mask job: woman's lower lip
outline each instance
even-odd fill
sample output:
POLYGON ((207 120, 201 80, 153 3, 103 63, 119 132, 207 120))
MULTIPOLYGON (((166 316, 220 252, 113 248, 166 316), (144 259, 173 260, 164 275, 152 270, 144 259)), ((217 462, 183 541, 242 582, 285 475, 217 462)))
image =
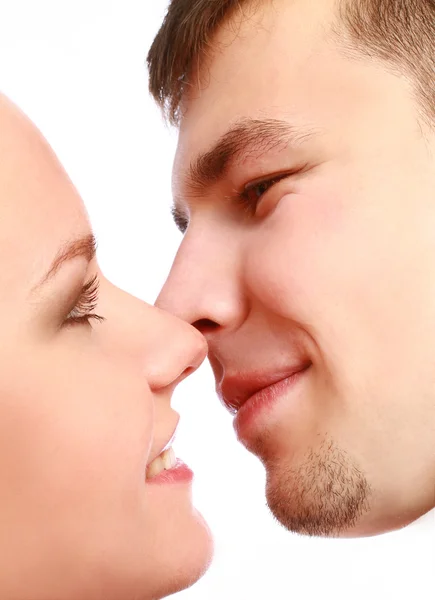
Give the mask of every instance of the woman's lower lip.
POLYGON ((154 477, 146 480, 147 484, 155 484, 162 485, 166 484, 185 483, 191 483, 194 475, 192 470, 183 462, 178 458, 176 464, 172 469, 165 470, 160 473, 154 477))
POLYGON ((297 385, 308 369, 308 367, 288 377, 283 379, 258 391, 249 398, 244 403, 238 411, 234 421, 234 426, 237 436, 240 440, 249 439, 255 425, 260 417, 265 415, 268 411, 272 410, 275 404, 280 401, 283 396, 288 393, 297 385))

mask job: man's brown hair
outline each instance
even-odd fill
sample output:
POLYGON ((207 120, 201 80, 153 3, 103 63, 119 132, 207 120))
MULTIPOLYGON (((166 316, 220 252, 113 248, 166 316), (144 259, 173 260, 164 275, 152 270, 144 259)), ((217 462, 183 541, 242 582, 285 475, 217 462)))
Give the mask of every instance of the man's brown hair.
MULTIPOLYGON (((334 26, 334 32, 342 43, 343 48, 349 56, 377 58, 412 81, 425 118, 430 124, 435 118, 435 0, 337 0, 339 26, 334 26)), ((236 10, 268 1, 264 0, 177 0, 171 0, 163 23, 148 53, 149 83, 150 91, 171 123, 176 124, 179 119, 180 103, 192 69, 212 45, 212 39, 218 28, 232 17, 236 10)))

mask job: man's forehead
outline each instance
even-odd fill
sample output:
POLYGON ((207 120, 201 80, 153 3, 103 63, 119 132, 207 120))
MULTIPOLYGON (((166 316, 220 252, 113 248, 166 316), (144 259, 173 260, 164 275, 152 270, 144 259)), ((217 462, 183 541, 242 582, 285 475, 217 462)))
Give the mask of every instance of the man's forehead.
MULTIPOLYGON (((313 65, 321 53, 314 50, 314 45, 319 51, 319 45, 325 46, 324 25, 319 18, 320 9, 313 17, 305 6, 314 4, 309 0, 305 3, 279 1, 265 4, 251 19, 241 19, 240 28, 236 30, 229 23, 221 27, 213 39, 206 59, 197 61, 199 68, 190 75, 180 106, 179 141, 175 166, 176 172, 196 154, 206 151, 237 121, 244 118, 260 119, 265 118, 282 118, 283 113, 300 111, 301 90, 307 83, 306 64, 313 65), (303 25, 308 18, 308 25, 303 25)), ((321 2, 324 10, 333 2, 326 0, 321 2)), ((313 68, 313 78, 317 69, 313 68)))
MULTIPOLYGON (((245 72, 248 63, 252 63, 254 69, 265 61, 272 72, 279 62, 285 63, 291 56, 292 62, 297 62, 299 55, 305 56, 311 54, 321 44, 331 39, 331 26, 338 23, 338 0, 261 0, 254 2, 243 2, 235 12, 218 27, 202 52, 194 58, 182 96, 189 101, 198 98, 201 92, 215 85, 221 86, 230 79, 236 79, 245 72)), ((259 88, 264 83, 258 79, 259 88)), ((235 98, 228 96, 229 102, 235 98)))

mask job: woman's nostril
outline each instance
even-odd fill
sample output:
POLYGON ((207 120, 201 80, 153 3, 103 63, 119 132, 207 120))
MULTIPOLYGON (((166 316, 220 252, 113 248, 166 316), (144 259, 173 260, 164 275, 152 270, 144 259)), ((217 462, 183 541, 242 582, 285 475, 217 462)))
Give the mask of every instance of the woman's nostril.
POLYGON ((195 372, 196 368, 196 367, 191 366, 187 368, 176 378, 176 380, 172 382, 172 385, 176 385, 177 386, 194 372, 195 372))
POLYGON ((185 369, 181 375, 181 379, 184 379, 191 375, 196 369, 194 368, 196 367, 189 367, 185 369))
POLYGON ((209 319, 201 319, 192 323, 193 327, 194 327, 203 334, 212 332, 220 326, 215 322, 209 319))

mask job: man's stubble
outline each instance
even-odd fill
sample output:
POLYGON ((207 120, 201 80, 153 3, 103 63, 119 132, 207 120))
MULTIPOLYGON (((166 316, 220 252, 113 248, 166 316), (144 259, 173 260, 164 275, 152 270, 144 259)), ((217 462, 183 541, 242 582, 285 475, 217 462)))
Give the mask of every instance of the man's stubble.
POLYGON ((362 516, 370 510, 369 500, 372 491, 365 475, 354 463, 345 451, 331 440, 326 438, 316 449, 311 448, 298 464, 285 465, 282 460, 263 460, 267 473, 266 493, 268 506, 275 517, 285 528, 296 533, 313 536, 331 537, 341 535, 355 526, 362 516))

